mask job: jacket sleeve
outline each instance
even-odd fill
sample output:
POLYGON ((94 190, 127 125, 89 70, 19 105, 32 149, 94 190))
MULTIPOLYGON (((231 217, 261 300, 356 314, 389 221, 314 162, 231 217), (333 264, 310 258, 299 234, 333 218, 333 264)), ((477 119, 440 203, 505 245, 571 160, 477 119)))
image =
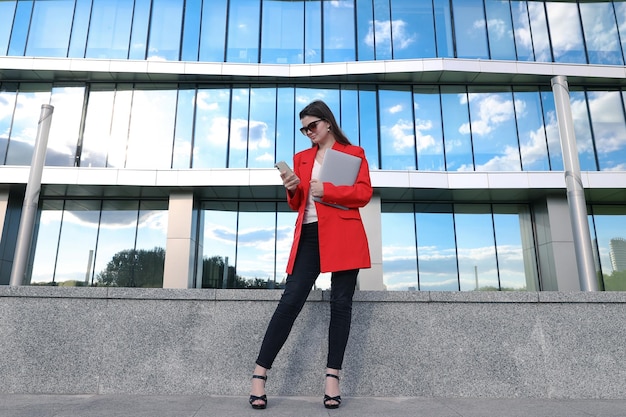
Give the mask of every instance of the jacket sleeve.
POLYGON ((371 199, 373 192, 369 172, 369 168, 363 148, 355 146, 355 156, 361 157, 361 165, 354 185, 350 186, 336 186, 328 182, 324 182, 324 194, 321 200, 327 203, 336 204, 351 208, 357 208, 366 206, 371 199))

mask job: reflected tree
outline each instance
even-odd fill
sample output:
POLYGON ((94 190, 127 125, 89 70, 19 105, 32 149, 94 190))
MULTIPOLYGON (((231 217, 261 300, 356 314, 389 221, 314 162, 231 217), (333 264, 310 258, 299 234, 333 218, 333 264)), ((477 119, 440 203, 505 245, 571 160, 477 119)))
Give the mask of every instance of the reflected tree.
POLYGON ((97 284, 105 286, 156 288, 161 288, 163 284, 163 275, 165 256, 165 249, 158 247, 151 250, 137 250, 131 249, 118 252, 113 257, 107 264, 106 268, 96 276, 97 284))
POLYGON ((260 289, 275 288, 272 281, 267 280, 260 278, 246 279, 236 274, 236 270, 234 266, 228 266, 226 277, 224 277, 225 263, 224 258, 218 256, 214 256, 203 259, 202 288, 231 288, 254 289, 260 289))

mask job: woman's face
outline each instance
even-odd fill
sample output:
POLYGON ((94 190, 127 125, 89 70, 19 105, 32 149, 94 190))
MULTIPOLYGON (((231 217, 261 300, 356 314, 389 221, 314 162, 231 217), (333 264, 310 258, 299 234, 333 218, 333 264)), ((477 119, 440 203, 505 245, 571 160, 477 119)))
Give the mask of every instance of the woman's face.
POLYGON ((312 116, 306 116, 301 119, 302 127, 300 131, 308 137, 315 144, 322 144, 332 138, 332 136, 329 130, 329 123, 325 120, 318 117, 312 116))

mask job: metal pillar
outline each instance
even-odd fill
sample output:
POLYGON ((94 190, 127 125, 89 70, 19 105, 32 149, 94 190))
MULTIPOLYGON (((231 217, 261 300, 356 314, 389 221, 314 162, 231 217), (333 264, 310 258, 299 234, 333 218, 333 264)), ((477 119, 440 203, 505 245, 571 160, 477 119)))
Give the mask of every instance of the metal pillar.
POLYGON ((45 104, 41 106, 41 112, 38 124, 38 128, 26 191, 22 210, 17 239, 10 280, 10 285, 15 286, 24 285, 25 273, 29 255, 32 237, 35 217, 37 210, 41 185, 41 180, 46 154, 48 138, 54 106, 45 104))
POLYGON ((556 76, 551 79, 551 83, 555 101, 565 173, 567 197, 572 227, 577 265, 581 290, 586 291, 597 291, 598 287, 588 222, 585 196, 581 178, 580 169, 569 97, 569 90, 566 77, 562 76, 556 76))

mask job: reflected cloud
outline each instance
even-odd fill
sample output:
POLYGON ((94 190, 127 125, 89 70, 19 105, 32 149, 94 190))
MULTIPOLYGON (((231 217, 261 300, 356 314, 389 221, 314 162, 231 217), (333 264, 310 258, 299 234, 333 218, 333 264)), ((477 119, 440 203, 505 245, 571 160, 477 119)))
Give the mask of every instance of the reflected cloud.
POLYGON ((164 231, 167 227, 167 213, 165 210, 141 211, 138 218, 137 210, 117 210, 105 211, 100 219, 100 211, 90 210, 66 210, 64 213, 64 221, 73 224, 85 227, 94 228, 100 226, 100 228, 114 229, 134 227, 139 223, 140 227, 164 231))
POLYGON ((229 119, 226 117, 216 117, 212 119, 207 127, 208 132, 206 134, 205 139, 209 142, 216 145, 223 145, 228 142, 229 129, 230 131, 230 144, 231 148, 239 150, 254 150, 270 148, 272 144, 267 136, 268 124, 261 121, 249 121, 242 119, 229 119))
MULTIPOLYGON (((510 38, 512 34, 512 30, 509 28, 508 24, 501 19, 488 19, 487 24, 488 28, 490 37, 494 38, 494 40, 498 40, 506 38, 510 38)), ((474 23, 475 28, 480 28, 484 27, 484 21, 474 23)))
POLYGON ((370 20, 368 32, 364 39, 364 43, 372 48, 379 45, 389 44, 392 39, 392 31, 393 33, 393 41, 394 49, 400 50, 405 49, 415 42, 417 37, 415 33, 408 33, 409 24, 402 20, 386 21, 376 20, 371 22, 370 20))
MULTIPOLYGON (((476 102, 477 112, 472 110, 471 130, 470 123, 465 123, 460 126, 459 132, 463 134, 469 134, 470 132, 475 135, 488 135, 502 123, 514 119, 513 100, 504 99, 501 94, 469 94, 469 102, 476 102)), ((461 101, 462 103, 468 99, 462 98, 461 101)))

